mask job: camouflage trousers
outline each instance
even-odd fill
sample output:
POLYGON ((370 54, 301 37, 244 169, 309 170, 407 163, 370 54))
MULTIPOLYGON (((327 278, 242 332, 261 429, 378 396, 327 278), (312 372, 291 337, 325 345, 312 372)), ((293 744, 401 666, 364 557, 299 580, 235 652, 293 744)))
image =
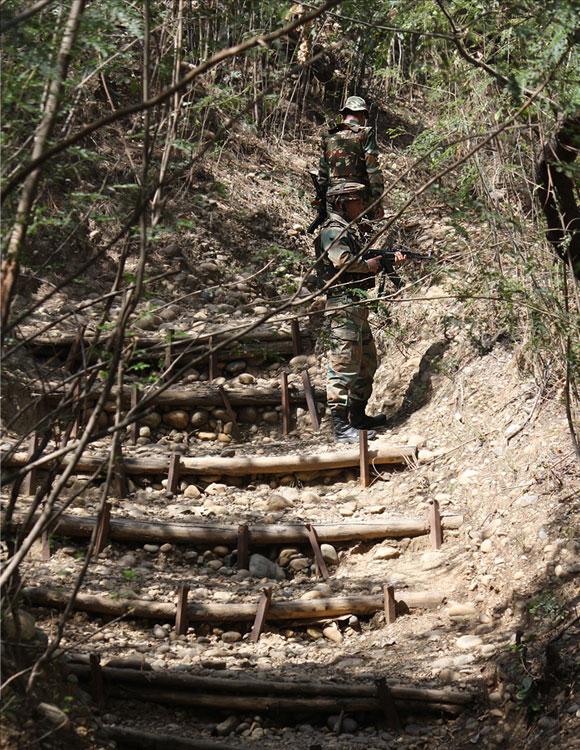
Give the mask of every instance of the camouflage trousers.
POLYGON ((369 311, 365 305, 354 305, 333 312, 334 308, 339 308, 352 301, 346 296, 328 297, 326 305, 326 313, 330 318, 330 343, 328 357, 327 388, 327 402, 329 407, 348 407, 352 401, 367 402, 371 396, 373 380, 377 367, 377 354, 368 320, 369 311))

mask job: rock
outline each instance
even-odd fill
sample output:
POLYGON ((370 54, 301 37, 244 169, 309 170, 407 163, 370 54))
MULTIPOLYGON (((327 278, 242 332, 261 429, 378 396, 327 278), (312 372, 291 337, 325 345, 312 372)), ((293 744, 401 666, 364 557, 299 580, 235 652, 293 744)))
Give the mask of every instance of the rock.
POLYGON ((158 552, 159 550, 159 545, 149 544, 145 544, 144 546, 143 544, 143 549, 147 552, 153 554, 158 552))
POLYGON ((289 364, 292 369, 297 370, 305 369, 308 365, 308 355, 297 355, 290 360, 289 364))
POLYGON ((307 569, 310 564, 308 560, 304 558, 299 557, 291 560, 288 567, 295 572, 303 571, 307 569))
POLYGON ((163 639, 167 637, 167 633, 164 628, 162 628, 159 624, 155 624, 155 625, 152 632, 154 637, 158 639, 163 639))
POLYGON ((31 614, 22 609, 17 609, 17 618, 20 630, 18 634, 17 624, 11 612, 4 613, 2 619, 2 632, 5 639, 13 641, 19 636, 21 641, 27 642, 34 640, 36 634, 35 632, 36 628, 35 621, 31 614))
POLYGON ((196 410, 192 415, 190 421, 191 426, 195 428, 200 427, 204 425, 208 422, 209 416, 208 412, 203 410, 196 410))
POLYGON ((201 492, 196 485, 188 485, 184 491, 184 497, 191 499, 197 499, 201 497, 201 492))
POLYGON ((342 724, 342 729, 343 733, 354 733, 358 728, 358 723, 353 718, 349 717, 344 717, 342 724))
POLYGON ((150 438, 151 436, 151 427, 148 425, 144 425, 139 428, 139 437, 146 438, 150 438))
POLYGON ((233 375, 241 374, 245 371, 247 366, 245 360, 233 360, 225 365, 225 370, 228 374, 233 375))
POLYGON ((409 434, 406 439, 408 445, 414 446, 419 449, 425 446, 427 441, 425 437, 419 434, 409 434))
POLYGON ((343 504, 338 508, 338 512, 344 517, 348 517, 353 516, 357 508, 357 500, 352 500, 354 501, 349 501, 343 504))
POLYGON ((238 414, 238 418, 240 422, 252 424, 256 422, 258 418, 258 414, 257 410, 253 407, 244 407, 239 410, 238 414))
POLYGON ((265 411, 262 415, 262 420, 268 424, 278 424, 278 413, 275 411, 265 411))
POLYGON ((338 554, 336 550, 332 545, 326 543, 322 543, 320 547, 323 559, 327 564, 334 565, 338 565, 338 554))
POLYGON ((59 729, 66 728, 70 725, 70 720, 66 713, 53 704, 46 703, 42 702, 37 705, 37 711, 54 726, 59 729))
POLYGON ((203 431, 198 433, 197 434, 198 439, 206 441, 212 441, 217 439, 217 433, 213 432, 207 432, 203 431))
POLYGON ((284 580, 286 576, 283 569, 278 565, 264 556, 257 553, 253 553, 250 558, 249 569, 251 575, 256 578, 269 578, 277 580, 284 580))
POLYGON ((483 553, 490 553, 493 549, 493 543, 491 539, 485 539, 481 544, 479 549, 483 553))
POLYGON ((240 724, 240 721, 237 716, 233 715, 227 718, 215 727, 215 731, 218 736, 227 736, 233 732, 240 724))
POLYGON ((323 628, 323 636, 328 640, 334 643, 338 644, 342 643, 344 639, 342 634, 336 625, 332 624, 327 626, 323 628))
POLYGON ((147 331, 152 330, 156 330, 159 326, 163 320, 159 316, 151 314, 146 314, 135 321, 134 325, 141 330, 147 331))
POLYGON ((188 412, 181 410, 174 410, 163 414, 163 422, 173 428, 180 430, 184 430, 188 427, 190 419, 188 412))
POLYGON ((292 501, 286 499, 280 495, 274 495, 267 500, 266 506, 266 510, 271 511, 281 511, 285 510, 293 505, 292 501))
POLYGON ((220 483, 212 482, 205 489, 205 494, 214 496, 226 494, 228 490, 228 486, 224 484, 220 483))
POLYGON ((447 609, 447 613, 450 618, 457 621, 473 619, 478 613, 475 604, 469 603, 455 603, 450 605, 447 609))
POLYGON ((428 464, 432 462, 435 458, 435 454, 431 451, 425 448, 418 449, 417 459, 420 464, 428 464))
POLYGON ((422 569, 426 571, 435 569, 439 567, 444 563, 445 557, 441 551, 431 551, 421 554, 421 565, 422 569))
POLYGON ((160 414, 156 412, 152 412, 139 418, 140 424, 148 426, 152 429, 156 429, 161 423, 162 419, 160 414))
POLYGON ((167 554, 173 550, 173 545, 170 543, 164 543, 164 544, 160 546, 160 552, 167 554))
POLYGON ((242 637, 240 633, 236 631, 225 631, 221 636, 221 640, 225 643, 232 644, 240 641, 242 637))
POLYGON ((255 383, 255 378, 252 374, 248 373, 243 373, 239 375, 238 379, 241 384, 246 385, 250 385, 255 383))
POLYGON ((385 546, 380 546, 375 549, 373 557, 378 560, 384 560, 393 559, 399 557, 400 553, 399 549, 386 544, 385 546))
POLYGON ((307 627, 306 630, 307 635, 314 640, 318 640, 322 638, 323 638, 323 634, 321 630, 319 628, 311 627, 307 627))
POLYGON ((282 566, 286 566, 292 557, 299 554, 298 549, 296 548, 285 548, 281 550, 278 559, 278 564, 282 566))
POLYGON ((483 641, 481 637, 474 635, 464 635, 457 638, 456 643, 457 647, 463 650, 472 650, 482 645, 483 641))

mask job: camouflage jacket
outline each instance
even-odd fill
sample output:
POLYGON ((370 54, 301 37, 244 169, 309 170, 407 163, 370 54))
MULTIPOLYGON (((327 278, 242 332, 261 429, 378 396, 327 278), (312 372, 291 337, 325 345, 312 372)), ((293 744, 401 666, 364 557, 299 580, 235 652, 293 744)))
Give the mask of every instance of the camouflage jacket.
POLYGON ((323 225, 315 244, 319 275, 324 283, 328 282, 342 267, 346 269, 329 290, 329 294, 347 292, 349 288, 364 289, 373 288, 375 281, 374 275, 369 269, 365 261, 360 259, 355 260, 363 245, 357 231, 352 228, 345 230, 349 222, 338 214, 331 212, 323 225))
POLYGON ((322 139, 322 153, 319 166, 318 180, 324 191, 334 184, 345 181, 359 182, 366 185, 369 193, 368 197, 374 200, 380 196, 384 189, 383 179, 379 164, 377 147, 373 129, 350 122, 345 122, 330 130, 322 139))

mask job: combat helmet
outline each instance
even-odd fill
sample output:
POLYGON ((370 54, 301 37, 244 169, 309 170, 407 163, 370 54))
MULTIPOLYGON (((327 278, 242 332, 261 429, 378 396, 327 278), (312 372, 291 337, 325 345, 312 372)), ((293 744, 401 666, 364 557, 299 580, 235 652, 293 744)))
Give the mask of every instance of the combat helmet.
POLYGON ((349 96, 344 105, 340 110, 341 114, 347 111, 354 112, 368 112, 368 108, 364 99, 358 96, 349 96))
POLYGON ((349 181, 351 182, 344 182, 338 183, 330 187, 327 192, 327 198, 329 201, 333 201, 338 198, 341 197, 347 200, 359 197, 366 191, 366 186, 360 183, 349 181))

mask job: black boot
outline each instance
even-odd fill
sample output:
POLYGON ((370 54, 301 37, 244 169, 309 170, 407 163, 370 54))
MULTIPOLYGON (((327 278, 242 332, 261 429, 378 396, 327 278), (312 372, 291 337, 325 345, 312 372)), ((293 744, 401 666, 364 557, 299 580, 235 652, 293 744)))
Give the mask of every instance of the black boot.
MULTIPOLYGON (((346 409, 332 408, 331 413, 333 429, 336 441, 343 443, 358 443, 359 439, 359 431, 350 424, 348 420, 348 412, 346 409)), ((374 431, 368 431, 368 439, 371 440, 377 435, 374 431)))
POLYGON ((359 401, 352 401, 350 405, 349 416, 350 414, 350 425, 357 429, 367 429, 367 430, 380 428, 386 426, 387 422, 387 418, 385 414, 381 414, 374 416, 368 416, 365 412, 367 402, 359 401))

